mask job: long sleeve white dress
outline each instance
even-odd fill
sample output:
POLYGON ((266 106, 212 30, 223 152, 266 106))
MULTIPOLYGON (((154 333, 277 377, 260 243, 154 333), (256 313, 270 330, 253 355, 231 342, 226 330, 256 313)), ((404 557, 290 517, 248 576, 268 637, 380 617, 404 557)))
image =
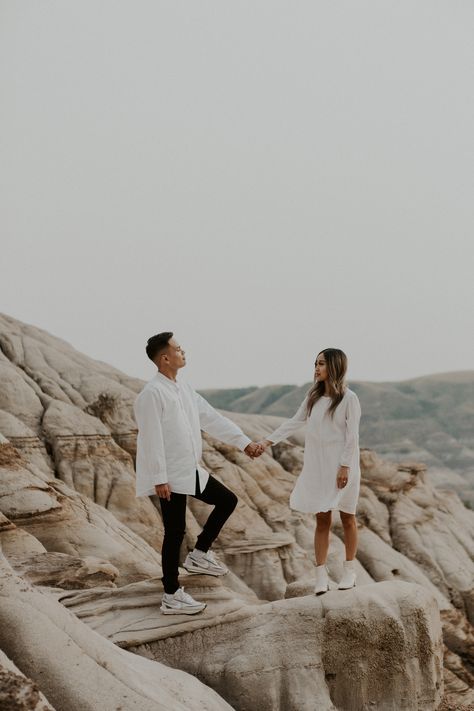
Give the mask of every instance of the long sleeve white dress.
POLYGON ((355 393, 347 387, 343 397, 332 417, 327 413, 332 399, 328 396, 321 397, 313 407, 311 415, 307 418, 307 396, 294 416, 285 422, 266 438, 275 443, 281 441, 297 430, 306 425, 306 429, 303 467, 290 497, 290 507, 295 510, 307 513, 316 513, 334 510, 339 510, 351 514, 355 513, 359 494, 360 484, 359 425, 361 413, 359 399, 355 393), (341 489, 337 488, 336 479, 340 465, 350 466, 347 485, 341 489))

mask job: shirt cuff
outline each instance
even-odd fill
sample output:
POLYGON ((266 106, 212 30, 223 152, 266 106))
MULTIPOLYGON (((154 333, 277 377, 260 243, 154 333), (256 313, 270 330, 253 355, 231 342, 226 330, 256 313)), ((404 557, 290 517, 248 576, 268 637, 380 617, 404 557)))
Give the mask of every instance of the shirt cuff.
POLYGON ((241 451, 244 451, 247 446, 253 441, 245 435, 242 435, 239 439, 237 446, 241 451))

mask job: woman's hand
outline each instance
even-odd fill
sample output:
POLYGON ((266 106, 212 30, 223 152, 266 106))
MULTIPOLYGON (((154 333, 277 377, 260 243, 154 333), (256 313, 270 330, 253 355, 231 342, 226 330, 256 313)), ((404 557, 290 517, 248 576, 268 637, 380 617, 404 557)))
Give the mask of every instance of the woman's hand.
POLYGON ((349 471, 350 468, 347 466, 340 466, 338 471, 337 478, 337 487, 340 489, 344 488, 347 484, 348 481, 349 471))
POLYGON ((252 442, 245 447, 244 452, 252 459, 258 458, 263 453, 264 449, 260 443, 252 442))

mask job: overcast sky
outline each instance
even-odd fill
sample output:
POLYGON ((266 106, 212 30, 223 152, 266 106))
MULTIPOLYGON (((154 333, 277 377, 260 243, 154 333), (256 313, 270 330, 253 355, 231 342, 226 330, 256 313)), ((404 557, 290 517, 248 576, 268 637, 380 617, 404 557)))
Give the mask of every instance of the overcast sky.
POLYGON ((352 380, 398 380, 430 373, 473 368, 474 160, 474 5, 472 0, 225 1, 15 0, 0 3, 0 196, 1 206, 0 311, 54 333, 88 354, 145 379, 155 371, 143 352, 147 337, 162 330, 173 330, 189 356, 186 376, 197 388, 308 382, 317 351, 328 346, 340 347, 348 354, 352 380))

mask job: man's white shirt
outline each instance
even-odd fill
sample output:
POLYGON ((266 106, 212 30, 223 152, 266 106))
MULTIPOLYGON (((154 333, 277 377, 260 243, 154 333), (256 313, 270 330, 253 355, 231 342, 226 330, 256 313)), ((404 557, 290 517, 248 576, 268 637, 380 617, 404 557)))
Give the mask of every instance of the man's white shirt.
POLYGON ((202 493, 207 483, 210 474, 200 465, 202 454, 201 430, 226 443, 237 447, 243 451, 251 441, 236 424, 217 412, 207 401, 182 380, 173 381, 159 372, 145 386, 135 401, 134 411, 138 428, 136 470, 136 496, 147 496, 155 494, 155 485, 169 483, 172 492, 186 494, 195 494, 196 472, 198 472, 200 489, 202 493))

